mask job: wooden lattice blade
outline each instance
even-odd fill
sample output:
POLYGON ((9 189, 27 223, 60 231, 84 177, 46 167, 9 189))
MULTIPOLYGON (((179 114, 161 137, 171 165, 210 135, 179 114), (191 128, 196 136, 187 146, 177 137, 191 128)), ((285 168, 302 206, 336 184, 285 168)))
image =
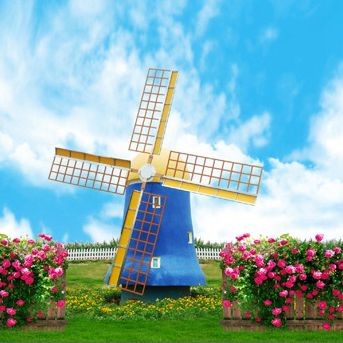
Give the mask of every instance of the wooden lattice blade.
POLYGON ((161 147, 169 114, 175 86, 177 78, 177 72, 168 70, 149 68, 141 99, 134 127, 129 146, 129 150, 152 154, 150 153, 159 154, 161 147))
POLYGON ((162 145, 169 116, 176 84, 178 73, 177 71, 172 71, 171 75, 165 102, 163 108, 155 142, 152 153, 156 155, 160 155, 162 145))
POLYGON ((116 255, 114 259, 112 270, 109 279, 108 284, 110 285, 117 286, 125 257, 127 252, 128 245, 131 237, 133 227, 135 222, 138 209, 140 204, 141 192, 137 191, 133 191, 130 200, 126 214, 124 219, 116 255))
POLYGON ((163 179, 163 185, 169 187, 222 198, 254 205, 258 194, 262 173, 262 167, 254 165, 247 164, 228 161, 172 151, 170 153, 165 175, 163 179))
POLYGON ((143 295, 145 290, 146 284, 150 270, 151 263, 158 237, 160 227, 166 202, 166 197, 161 195, 143 192, 139 208, 134 225, 126 254, 125 262, 120 277, 120 282, 123 290, 136 294, 143 295))
POLYGON ((49 179, 55 181, 74 185, 113 193, 122 194, 125 192, 126 185, 131 165, 131 162, 128 160, 112 158, 75 151, 66 149, 56 148, 55 156, 51 168, 49 175, 49 179))

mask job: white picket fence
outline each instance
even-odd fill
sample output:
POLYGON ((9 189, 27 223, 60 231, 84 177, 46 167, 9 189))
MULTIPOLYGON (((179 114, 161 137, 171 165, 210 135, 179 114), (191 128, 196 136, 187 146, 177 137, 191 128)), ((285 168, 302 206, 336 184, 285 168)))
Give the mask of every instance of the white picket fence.
MULTIPOLYGON (((101 249, 74 249, 68 250, 68 260, 72 261, 93 260, 109 260, 113 259, 116 253, 117 248, 105 248, 101 249)), ((200 248, 195 250, 198 258, 198 259, 213 260, 220 260, 219 254, 222 249, 212 249, 200 248)))

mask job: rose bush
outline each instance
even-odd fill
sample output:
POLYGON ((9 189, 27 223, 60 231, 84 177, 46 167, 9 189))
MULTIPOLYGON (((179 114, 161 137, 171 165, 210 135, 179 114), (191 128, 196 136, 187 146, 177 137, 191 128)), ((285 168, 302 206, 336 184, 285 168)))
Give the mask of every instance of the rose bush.
POLYGON ((273 237, 251 240, 249 233, 236 237, 236 243, 228 243, 220 254, 222 259, 221 264, 225 276, 223 284, 223 306, 230 307, 234 301, 238 302, 246 317, 250 317, 258 322, 279 327, 286 324, 286 317, 295 296, 304 297, 309 301, 314 301, 317 305, 319 315, 326 319, 323 329, 330 330, 330 324, 343 310, 343 288, 342 273, 343 269, 342 242, 323 242, 323 234, 315 235, 315 240, 301 241, 288 235, 284 235, 278 238, 273 237))
POLYGON ((30 322, 38 318, 44 317, 44 313, 52 301, 56 301, 56 306, 65 307, 64 280, 63 276, 67 267, 66 257, 68 255, 62 244, 53 242, 52 237, 44 234, 40 234, 37 240, 25 238, 17 238, 11 239, 4 235, 0 235, 0 325, 10 327, 20 324, 30 322))

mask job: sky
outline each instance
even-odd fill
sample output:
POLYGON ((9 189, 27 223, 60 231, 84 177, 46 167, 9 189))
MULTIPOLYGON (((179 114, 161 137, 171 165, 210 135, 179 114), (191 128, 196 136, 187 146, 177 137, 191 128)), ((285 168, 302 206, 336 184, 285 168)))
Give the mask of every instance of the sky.
POLYGON ((342 238, 343 228, 343 24, 342 20, 343 2, 338 0, 312 1, 281 0, 142 1, 79 0, 65 1, 5 1, 0 1, 0 231, 13 237, 23 235, 35 236, 41 232, 52 234, 54 239, 64 242, 100 242, 118 238, 120 234, 124 197, 48 181, 48 175, 56 146, 100 155, 132 159, 136 153, 127 150, 148 67, 178 70, 179 76, 164 142, 166 148, 233 161, 263 165, 264 169, 260 192, 255 207, 200 195, 191 195, 192 217, 196 237, 211 242, 231 241, 237 235, 248 232, 256 238, 260 235, 275 236, 287 233, 302 239, 313 238, 316 233, 324 233, 327 239, 342 238))

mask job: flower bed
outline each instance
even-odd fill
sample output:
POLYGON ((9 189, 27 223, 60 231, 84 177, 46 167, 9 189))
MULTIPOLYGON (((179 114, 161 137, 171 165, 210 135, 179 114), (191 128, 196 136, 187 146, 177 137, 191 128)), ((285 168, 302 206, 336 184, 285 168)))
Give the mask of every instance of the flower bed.
POLYGON ((0 241, 0 325, 10 327, 18 325, 34 323, 39 319, 44 319, 44 325, 51 324, 48 320, 64 319, 65 315, 65 271, 67 267, 66 257, 67 253, 62 244, 53 242, 52 237, 44 234, 40 234, 38 239, 34 240, 26 238, 16 238, 12 240, 1 234, 0 241))
POLYGON ((278 327, 286 326, 291 327, 305 327, 314 329, 320 327, 326 330, 335 329, 342 329, 343 295, 342 272, 343 268, 342 249, 342 242, 330 242, 322 243, 323 235, 317 235, 314 241, 300 241, 285 234, 278 239, 270 238, 251 240, 249 233, 238 237, 236 243, 228 243, 220 254, 222 258, 223 280, 223 300, 224 320, 222 324, 226 327, 249 326, 258 327, 262 324, 278 327))
POLYGON ((220 289, 206 288, 202 288, 192 292, 193 295, 177 299, 170 299, 168 298, 156 301, 148 304, 141 301, 129 301, 123 305, 119 305, 113 300, 117 298, 119 289, 97 288, 87 289, 89 288, 72 289, 67 291, 68 313, 80 313, 100 320, 104 318, 116 320, 148 320, 171 319, 200 318, 208 315, 217 316, 221 308, 221 300, 220 289))

